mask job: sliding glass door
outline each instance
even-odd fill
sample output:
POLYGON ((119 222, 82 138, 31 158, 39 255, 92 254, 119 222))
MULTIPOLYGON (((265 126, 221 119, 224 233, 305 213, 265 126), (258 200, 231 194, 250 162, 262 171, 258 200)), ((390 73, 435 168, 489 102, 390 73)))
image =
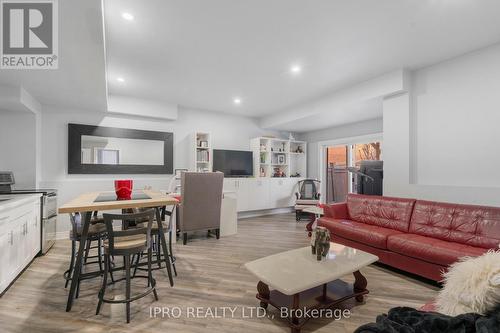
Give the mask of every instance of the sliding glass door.
POLYGON ((374 142, 349 144, 330 146, 326 147, 326 177, 322 180, 326 182, 326 195, 325 199, 326 203, 339 202, 345 201, 347 194, 352 192, 356 193, 360 192, 361 181, 363 181, 364 177, 359 171, 362 161, 380 161, 382 156, 381 144, 378 140, 374 142))

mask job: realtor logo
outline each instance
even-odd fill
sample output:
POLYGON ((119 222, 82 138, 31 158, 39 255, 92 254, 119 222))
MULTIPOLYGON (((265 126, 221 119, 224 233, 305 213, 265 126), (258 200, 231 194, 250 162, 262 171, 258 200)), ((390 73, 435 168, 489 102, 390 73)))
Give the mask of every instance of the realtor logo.
POLYGON ((5 69, 58 69, 58 49, 57 0, 33 0, 29 1, 13 0, 0 0, 0 6, 1 30, 0 34, 1 42, 0 56, 1 56, 0 68, 5 69))

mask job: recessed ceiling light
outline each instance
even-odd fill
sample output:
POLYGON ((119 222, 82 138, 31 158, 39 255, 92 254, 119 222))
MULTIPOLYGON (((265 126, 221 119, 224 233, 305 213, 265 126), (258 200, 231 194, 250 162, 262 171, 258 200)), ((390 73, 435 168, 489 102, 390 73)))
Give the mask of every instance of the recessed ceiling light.
POLYGON ((293 74, 298 74, 300 73, 302 69, 301 66, 297 65, 292 65, 290 68, 290 72, 293 74))
POLYGON ((240 105, 241 103, 241 99, 238 97, 237 97, 233 99, 234 104, 236 105, 240 105))
POLYGON ((121 83, 125 82, 125 79, 122 77, 118 77, 116 80, 121 83))
POLYGON ((125 13, 122 13, 122 18, 126 20, 130 21, 134 20, 134 16, 131 14, 127 12, 123 12, 125 13))

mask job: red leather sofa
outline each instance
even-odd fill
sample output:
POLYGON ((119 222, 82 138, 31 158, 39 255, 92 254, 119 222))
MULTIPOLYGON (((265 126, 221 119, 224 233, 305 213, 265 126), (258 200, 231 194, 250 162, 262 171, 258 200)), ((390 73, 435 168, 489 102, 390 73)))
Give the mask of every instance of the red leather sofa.
POLYGON ((317 224, 330 230, 332 241, 377 255, 382 263, 437 281, 442 279, 441 274, 448 266, 464 256, 478 256, 491 249, 498 249, 500 242, 500 208, 435 202, 411 199, 349 194, 346 202, 327 205, 324 209, 325 213, 317 224))

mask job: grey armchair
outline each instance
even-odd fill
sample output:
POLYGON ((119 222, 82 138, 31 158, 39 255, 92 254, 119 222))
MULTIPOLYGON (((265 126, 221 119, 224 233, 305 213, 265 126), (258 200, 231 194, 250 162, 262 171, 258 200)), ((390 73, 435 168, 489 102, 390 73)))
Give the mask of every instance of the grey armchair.
POLYGON ((224 174, 220 172, 201 173, 191 172, 183 172, 181 178, 182 203, 179 206, 179 219, 178 224, 180 232, 183 233, 183 244, 187 244, 187 233, 195 231, 208 230, 208 231, 215 230, 216 238, 219 239, 220 233, 220 221, 222 198, 222 191, 224 174))

